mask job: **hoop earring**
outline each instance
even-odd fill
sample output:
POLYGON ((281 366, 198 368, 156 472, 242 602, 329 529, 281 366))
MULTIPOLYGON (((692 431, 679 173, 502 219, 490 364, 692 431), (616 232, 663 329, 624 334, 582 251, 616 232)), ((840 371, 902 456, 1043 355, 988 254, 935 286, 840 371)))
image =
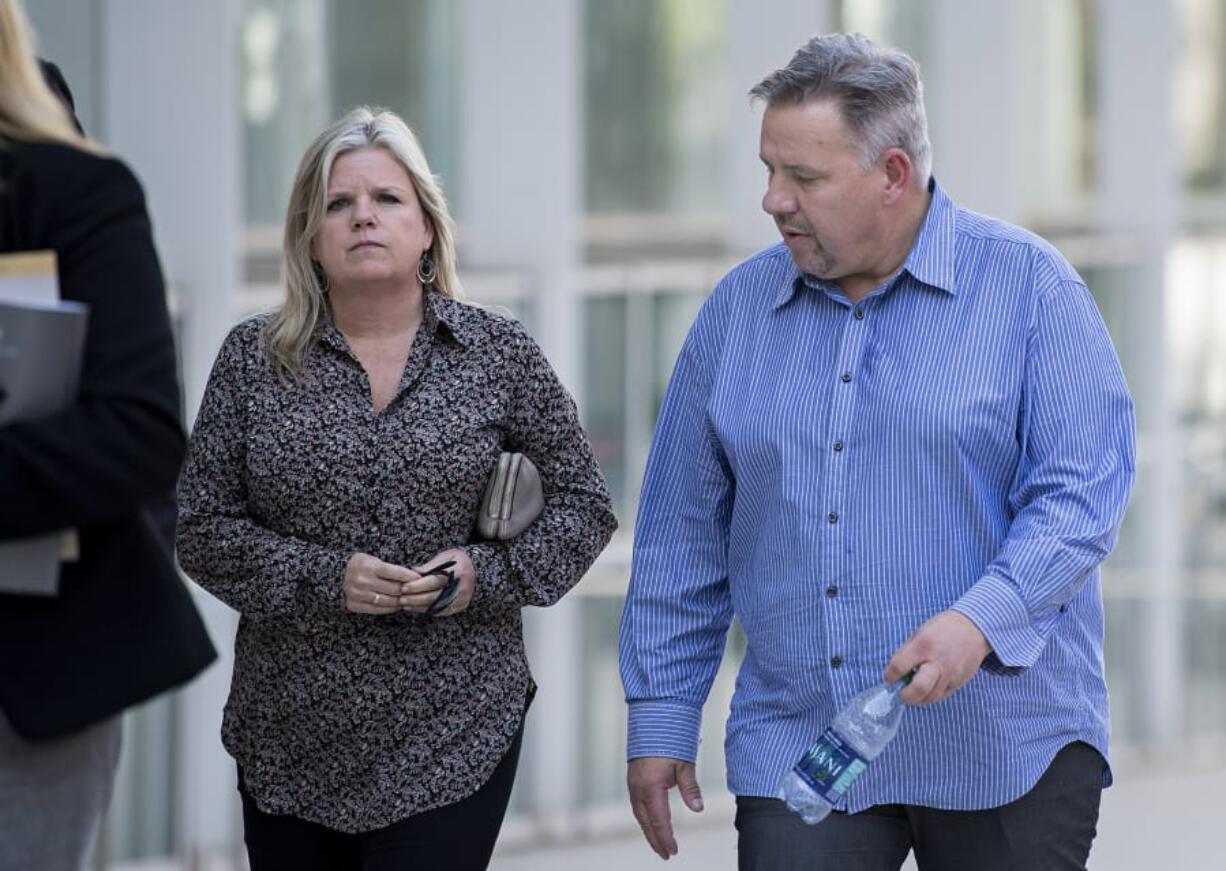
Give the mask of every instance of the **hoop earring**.
POLYGON ((419 280, 423 286, 432 285, 437 277, 437 267, 428 250, 423 252, 419 261, 416 273, 419 280))

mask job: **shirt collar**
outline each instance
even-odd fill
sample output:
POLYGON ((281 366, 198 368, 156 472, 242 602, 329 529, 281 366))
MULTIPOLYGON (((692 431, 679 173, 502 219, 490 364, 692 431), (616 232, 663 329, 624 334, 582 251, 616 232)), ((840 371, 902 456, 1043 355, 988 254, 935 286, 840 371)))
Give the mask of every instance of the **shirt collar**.
MULTIPOLYGON (((476 340, 465 304, 432 290, 426 290, 422 325, 430 335, 434 335, 446 341, 451 341, 465 348, 476 340)), ((319 337, 321 343, 341 352, 348 353, 350 348, 333 320, 330 307, 325 306, 319 337)))
POLYGON ((902 268, 924 284, 943 290, 952 295, 957 295, 955 262, 957 218, 957 208, 932 176, 929 183, 931 199, 927 212, 916 240, 902 268))
MULTIPOLYGON (((931 199, 916 239, 900 271, 905 271, 921 282, 956 296, 955 269, 956 208, 932 175, 928 187, 931 199)), ((787 255, 788 271, 772 305, 774 310, 790 302, 799 288, 811 281, 795 265, 784 243, 779 243, 779 248, 787 255)))

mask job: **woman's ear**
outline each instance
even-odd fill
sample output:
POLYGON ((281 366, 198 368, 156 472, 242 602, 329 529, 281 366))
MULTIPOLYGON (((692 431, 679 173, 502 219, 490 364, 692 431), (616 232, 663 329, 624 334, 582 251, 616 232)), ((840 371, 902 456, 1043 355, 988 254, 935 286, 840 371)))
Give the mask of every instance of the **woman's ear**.
POLYGON ((422 211, 426 233, 426 245, 424 251, 431 251, 435 237, 434 225, 432 220, 428 213, 423 209, 422 211))

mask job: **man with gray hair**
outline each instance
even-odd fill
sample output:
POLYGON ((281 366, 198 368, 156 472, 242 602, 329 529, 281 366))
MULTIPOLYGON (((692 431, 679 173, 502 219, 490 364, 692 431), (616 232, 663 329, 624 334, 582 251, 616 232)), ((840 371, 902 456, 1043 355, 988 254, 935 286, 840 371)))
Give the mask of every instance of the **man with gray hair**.
POLYGON ((760 153, 769 178, 763 204, 784 238, 729 272, 706 301, 682 348, 660 414, 641 498, 630 587, 621 626, 621 666, 629 710, 628 783, 632 807, 651 847, 664 859, 677 852, 667 802, 674 786, 692 811, 703 809, 694 766, 702 710, 734 615, 748 640, 727 725, 727 777, 736 799, 741 869, 898 869, 913 849, 920 869, 1080 869, 1088 857, 1108 770, 1108 707, 1102 657, 1103 611, 1098 566, 1113 547, 1134 475, 1134 412, 1117 358, 1087 287, 1058 251, 1025 230, 959 208, 933 178, 919 72, 911 58, 857 35, 815 37, 750 93, 764 103, 760 153), (830 793, 835 813, 808 828, 776 797, 783 776, 844 705, 865 687, 913 674, 902 697, 912 705, 896 738, 845 794, 830 793))

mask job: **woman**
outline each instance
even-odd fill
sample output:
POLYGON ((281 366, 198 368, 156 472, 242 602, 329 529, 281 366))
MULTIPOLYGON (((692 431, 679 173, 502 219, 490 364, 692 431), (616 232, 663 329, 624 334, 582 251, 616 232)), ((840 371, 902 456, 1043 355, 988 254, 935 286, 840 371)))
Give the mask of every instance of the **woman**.
MULTIPOLYGON (((151 528, 148 507, 173 487, 184 451, 174 349, 163 284, 140 186, 126 166, 80 136, 68 111, 49 88, 35 59, 25 16, 15 0, 0 0, 0 254, 44 250, 56 252, 60 296, 90 306, 79 393, 73 405, 57 415, 0 426, 0 543, 72 528, 80 553, 62 564, 55 597, 0 593, 0 868, 80 869, 110 795, 120 744, 122 710, 193 677, 216 657, 169 552, 151 528)), ((0 592, 6 566, 0 557, 0 592)))
POLYGON ((616 527, 604 483, 569 396, 534 343, 517 323, 459 301, 452 219, 414 135, 395 114, 359 108, 322 133, 306 151, 294 182, 287 214, 283 251, 286 294, 280 309, 236 326, 220 350, 195 427, 180 488, 179 554, 188 574, 241 614, 233 682, 223 725, 223 741, 238 763, 247 848, 253 868, 482 868, 487 865, 507 804, 533 685, 524 655, 520 608, 551 604, 578 581, 616 527), (541 516, 515 540, 472 544, 472 530, 484 485, 503 450, 523 451, 540 469, 546 504, 541 516), (439 609, 446 572, 430 570, 450 563, 459 582, 455 600, 439 609))

